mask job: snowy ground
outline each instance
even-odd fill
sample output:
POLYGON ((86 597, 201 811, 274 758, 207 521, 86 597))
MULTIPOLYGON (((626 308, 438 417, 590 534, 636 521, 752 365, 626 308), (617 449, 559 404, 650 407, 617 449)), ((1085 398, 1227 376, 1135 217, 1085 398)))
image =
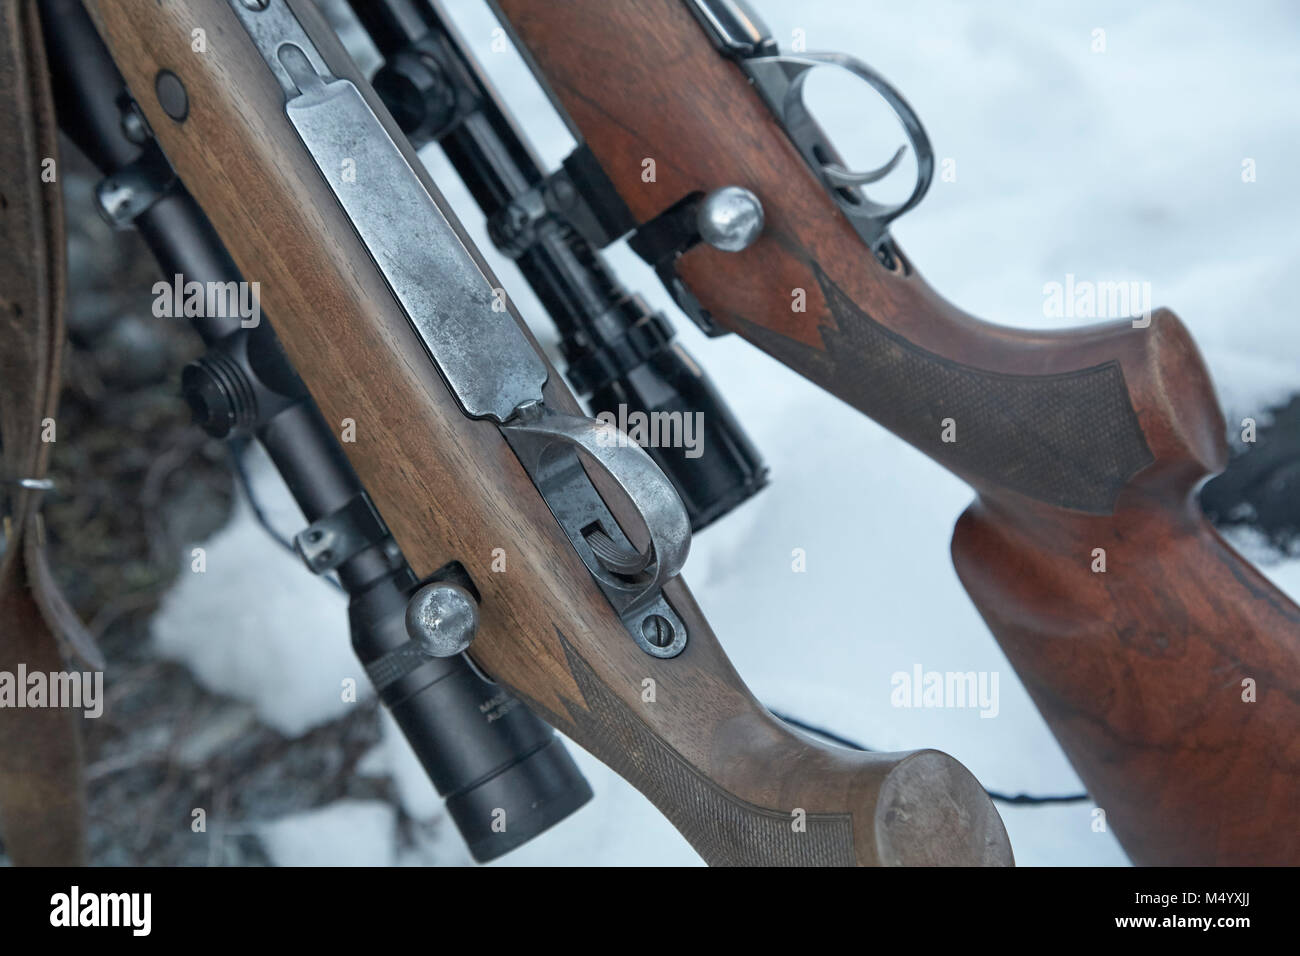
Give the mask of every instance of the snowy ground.
MULTIPOLYGON (((765 2, 756 5, 784 46, 802 29, 809 49, 838 49, 857 55, 893 81, 923 118, 939 159, 955 159, 956 181, 937 180, 924 203, 896 225, 895 235, 932 284, 971 313, 1016 326, 1064 323, 1043 318, 1043 284, 1077 279, 1149 281, 1156 305, 1170 305, 1189 324, 1206 353, 1231 420, 1262 413, 1300 383, 1300 335, 1290 287, 1300 256, 1297 234, 1300 61, 1294 51, 1300 8, 1284 3, 991 3, 765 2), (1243 161, 1253 159, 1257 181, 1243 182, 1243 161), (1106 52, 1092 52, 1101 29, 1106 52)), ((626 282, 677 319, 681 339, 711 373, 772 467, 772 487, 696 540, 685 574, 742 675, 766 703, 882 749, 934 747, 953 753, 993 790, 1042 793, 1076 792, 1080 784, 956 580, 946 551, 953 522, 971 498, 968 489, 903 443, 738 340, 707 341, 678 313, 640 260, 619 248, 610 256, 626 282), (890 676, 918 665, 928 670, 997 672, 1001 694, 996 718, 973 711, 893 708, 890 676), (790 573, 791 549, 806 550, 807 573, 790 573)), ((182 581, 155 626, 159 648, 190 663, 203 684, 255 703, 264 720, 292 734, 339 714, 338 679, 360 675, 348 646, 342 601, 263 536, 246 513, 209 543, 205 587, 182 581)), ((598 796, 576 816, 504 860, 505 864, 696 864, 699 858, 640 795, 591 758, 577 754, 598 796)), ((465 863, 469 858, 452 836, 414 853, 396 851, 392 807, 350 800, 303 816, 265 822, 260 830, 272 859, 282 863, 465 863)), ((1126 859, 1111 835, 1092 832, 1089 805, 1001 810, 1021 864, 1123 864, 1126 859)), ((491 53, 493 21, 479 0, 458 0, 452 10, 546 161, 556 165, 572 144, 514 53, 491 53)), ((407 809, 423 818, 442 812, 401 739, 392 733, 366 763, 367 772, 395 774, 407 809)), ((868 137, 849 98, 817 100, 824 123, 851 159, 883 161, 898 140, 868 137)), ((485 250, 481 218, 436 149, 425 152, 435 177, 485 250)), ((554 337, 514 267, 488 256, 545 341, 554 337)), ((257 481, 287 532, 299 521, 268 467, 257 481)), ((1264 571, 1300 598, 1300 561, 1274 561, 1264 571)))

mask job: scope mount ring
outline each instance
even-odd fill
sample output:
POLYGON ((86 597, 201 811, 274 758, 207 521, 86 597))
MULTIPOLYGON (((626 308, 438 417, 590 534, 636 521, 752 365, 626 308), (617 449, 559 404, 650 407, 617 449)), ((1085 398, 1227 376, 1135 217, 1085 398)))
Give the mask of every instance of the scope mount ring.
POLYGON ((918 204, 932 183, 934 168, 933 150, 920 119, 900 93, 873 69, 855 57, 840 53, 810 53, 794 55, 781 54, 746 58, 739 61, 770 108, 780 120, 790 139, 867 245, 874 251, 887 236, 889 223, 918 204), (917 166, 916 182, 908 198, 897 204, 881 204, 870 199, 860 187, 884 178, 901 160, 907 146, 900 146, 889 161, 874 170, 854 172, 826 160, 835 153, 804 99, 804 83, 815 68, 825 66, 842 68, 871 86, 894 112, 915 155, 917 166))

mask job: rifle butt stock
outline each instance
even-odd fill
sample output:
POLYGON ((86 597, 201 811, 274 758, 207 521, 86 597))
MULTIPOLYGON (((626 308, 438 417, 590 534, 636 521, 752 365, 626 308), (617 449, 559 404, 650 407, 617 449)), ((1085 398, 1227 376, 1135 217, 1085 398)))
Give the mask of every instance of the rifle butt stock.
POLYGON ((1169 311, 1082 329, 1024 332, 973 319, 941 298, 895 245, 891 264, 878 261, 825 190, 739 67, 721 55, 682 0, 611 4, 595 0, 493 0, 552 97, 599 162, 636 222, 647 223, 686 197, 737 184, 759 196, 766 217, 762 235, 744 251, 729 253, 699 242, 676 259, 675 272, 712 319, 876 420, 970 483, 980 496, 958 525, 951 547, 958 574, 1131 858, 1143 864, 1300 862, 1300 746, 1292 730, 1300 717, 1300 610, 1221 540, 1198 513, 1194 489, 1226 463, 1225 426, 1205 365, 1183 324, 1169 311), (642 176, 647 157, 656 160, 653 182, 642 176), (1105 550, 1106 571, 1093 571, 1098 548, 1105 550))
POLYGON ((960 517, 952 539, 952 556, 960 579, 1130 857, 1141 865, 1293 865, 1300 857, 1300 743, 1293 732, 1300 717, 1297 641, 1300 619, 1296 606, 1221 540, 1189 494, 1182 511, 1136 508, 1104 517, 1040 514, 1034 520, 981 498, 960 517), (1099 549, 1105 550, 1105 572, 1091 570, 1099 549))
MULTIPOLYGON (((632 642, 495 425, 464 416, 284 113, 284 95, 225 0, 90 0, 85 4, 177 173, 211 220, 246 279, 261 283, 260 300, 286 350, 328 422, 355 422, 355 440, 342 446, 415 572, 423 577, 452 559, 462 562, 482 596, 480 629, 470 652, 479 665, 582 746, 618 771, 651 800, 711 865, 1010 864, 1011 854, 1000 819, 983 789, 958 761, 941 753, 861 754, 811 741, 770 716, 742 684, 681 579, 670 582, 664 594, 692 633, 684 653, 672 660, 653 659, 632 642), (160 70, 172 71, 187 91, 188 113, 179 123, 164 112, 153 87, 160 70), (208 37, 205 53, 191 48, 197 28, 208 37), (507 560, 504 573, 492 567, 501 552, 507 560)), ((396 128, 310 3, 293 1, 291 8, 336 76, 355 82, 441 206, 440 196, 396 128)), ((577 404, 552 369, 545 403, 577 413, 577 404)), ((609 505, 630 533, 636 522, 613 498, 609 505)))

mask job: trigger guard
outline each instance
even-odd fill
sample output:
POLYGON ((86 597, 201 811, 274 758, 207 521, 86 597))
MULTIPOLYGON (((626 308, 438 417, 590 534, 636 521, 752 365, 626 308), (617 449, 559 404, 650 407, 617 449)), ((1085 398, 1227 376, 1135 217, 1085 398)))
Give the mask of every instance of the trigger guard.
MULTIPOLYGON (((589 418, 556 413, 502 427, 521 453, 529 458, 526 464, 545 500, 554 508, 567 482, 581 466, 575 454, 583 451, 590 462, 611 478, 632 504, 649 533, 648 553, 642 552, 645 561, 639 573, 621 576, 595 562, 588 570, 622 598, 616 603, 620 612, 635 609, 662 590, 663 585, 681 570, 690 548, 690 519, 673 485, 643 449, 618 431, 589 418)), ((616 524, 603 529, 617 547, 637 554, 616 524)))
POLYGON ((933 177, 934 159, 930 141, 916 113, 902 96, 883 77, 857 58, 842 53, 810 53, 795 56, 783 55, 751 58, 742 62, 760 92, 780 118, 790 138, 844 213, 850 218, 868 243, 874 247, 885 234, 889 223, 918 204, 928 190, 933 177), (912 191, 906 200, 895 204, 881 204, 872 200, 859 188, 862 184, 877 181, 889 173, 901 159, 902 148, 886 163, 875 170, 859 172, 828 169, 814 154, 815 141, 825 139, 804 99, 804 84, 812 70, 820 66, 831 66, 843 69, 869 84, 894 112, 917 159, 917 177, 912 191), (861 202, 855 202, 843 196, 843 189, 856 189, 861 202), (773 88, 778 73, 785 89, 773 88))

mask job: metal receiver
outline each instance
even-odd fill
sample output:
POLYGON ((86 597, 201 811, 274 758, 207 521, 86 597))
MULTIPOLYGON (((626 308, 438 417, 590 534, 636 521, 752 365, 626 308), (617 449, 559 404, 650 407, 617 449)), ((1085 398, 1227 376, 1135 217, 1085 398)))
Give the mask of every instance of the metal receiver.
POLYGON ((285 0, 253 4, 230 0, 231 6, 284 91, 287 116, 466 416, 494 420, 634 641, 647 653, 664 659, 681 653, 688 639, 687 627, 664 599, 662 585, 679 572, 689 550, 690 526, 687 513, 671 483, 640 446, 595 421, 547 409, 542 391, 549 371, 422 181, 357 87, 347 80, 334 77, 285 0), (650 538, 644 549, 633 547, 583 468, 584 458, 608 475, 638 510, 650 538))

